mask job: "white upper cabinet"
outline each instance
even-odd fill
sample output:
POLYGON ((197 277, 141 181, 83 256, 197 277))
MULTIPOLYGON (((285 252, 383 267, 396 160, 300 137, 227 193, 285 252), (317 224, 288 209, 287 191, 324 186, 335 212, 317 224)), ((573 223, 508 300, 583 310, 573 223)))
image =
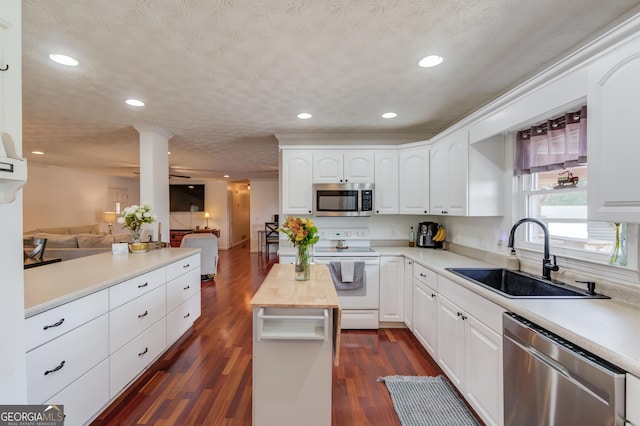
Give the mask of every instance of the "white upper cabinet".
POLYGON ((375 214, 398 214, 399 208, 399 204, 398 191, 399 187, 398 154, 398 150, 385 150, 383 151, 376 151, 374 155, 375 161, 375 187, 374 192, 375 214))
POLYGON ((416 148, 403 149, 399 151, 399 213, 404 214, 429 214, 429 147, 418 147, 416 148))
POLYGON ((467 214, 468 167, 468 140, 466 131, 461 131, 430 147, 430 200, 431 214, 438 215, 450 215, 463 216, 467 214))
POLYGON ((343 151, 329 150, 322 150, 318 151, 313 151, 313 183, 370 183, 374 182, 374 155, 372 151, 366 150, 343 151))
POLYGON ((437 215, 468 216, 498 216, 503 215, 503 198, 504 188, 508 187, 508 181, 505 154, 505 139, 503 135, 498 135, 486 140, 472 144, 468 143, 468 134, 467 130, 461 130, 441 140, 430 147, 430 214, 437 215))
POLYGON ((640 223, 640 190, 636 187, 640 180, 640 169, 637 162, 640 157, 640 145, 637 138, 640 133, 640 121, 638 117, 638 101, 640 97, 640 37, 620 46, 593 63, 589 69, 588 110, 588 153, 589 175, 588 198, 588 216, 590 220, 640 223))
POLYGON ((282 213, 294 215, 307 215, 312 213, 312 153, 308 151, 283 150, 282 155, 282 213))

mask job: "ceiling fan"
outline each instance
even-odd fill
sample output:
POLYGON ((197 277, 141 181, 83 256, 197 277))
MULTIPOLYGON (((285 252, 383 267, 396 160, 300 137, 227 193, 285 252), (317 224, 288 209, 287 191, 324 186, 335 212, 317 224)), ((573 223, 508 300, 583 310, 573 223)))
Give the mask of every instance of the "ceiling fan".
MULTIPOLYGON (((169 172, 169 178, 176 178, 191 179, 191 176, 186 175, 182 174, 174 173, 170 167, 169 172)), ((140 173, 139 169, 138 171, 134 171, 134 174, 139 175, 140 173)))

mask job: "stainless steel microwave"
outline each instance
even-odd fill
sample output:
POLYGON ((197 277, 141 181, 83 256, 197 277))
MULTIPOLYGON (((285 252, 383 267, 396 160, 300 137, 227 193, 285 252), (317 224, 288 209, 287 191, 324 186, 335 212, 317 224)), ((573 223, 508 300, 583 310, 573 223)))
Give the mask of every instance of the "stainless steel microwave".
POLYGON ((315 184, 313 187, 313 208, 315 216, 371 216, 373 212, 373 196, 374 184, 370 183, 339 183, 334 184, 315 184))

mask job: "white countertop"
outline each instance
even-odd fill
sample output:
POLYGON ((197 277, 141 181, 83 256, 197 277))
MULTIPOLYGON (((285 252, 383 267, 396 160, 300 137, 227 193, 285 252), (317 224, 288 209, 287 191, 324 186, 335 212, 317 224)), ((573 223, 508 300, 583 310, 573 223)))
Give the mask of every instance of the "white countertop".
POLYGON ((520 315, 583 348, 609 361, 640 378, 640 307, 631 306, 611 299, 511 299, 486 289, 445 270, 448 267, 494 266, 486 263, 447 251, 430 249, 402 247, 372 247, 381 255, 402 255, 436 272, 512 312, 520 315))
POLYGON ((115 255, 109 252, 79 258, 24 270, 25 300, 25 317, 29 317, 72 301, 137 276, 200 252, 200 249, 186 248, 162 248, 138 254, 119 254, 115 255))

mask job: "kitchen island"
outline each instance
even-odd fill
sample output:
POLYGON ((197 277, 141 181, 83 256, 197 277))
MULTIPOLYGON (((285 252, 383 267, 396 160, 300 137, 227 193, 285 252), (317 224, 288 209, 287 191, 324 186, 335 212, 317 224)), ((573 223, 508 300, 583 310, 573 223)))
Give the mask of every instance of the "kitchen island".
POLYGON ((121 254, 103 253, 25 270, 24 280, 27 381, 27 403, 32 404, 64 404, 65 425, 80 425, 88 423, 116 398, 178 339, 192 327, 193 323, 200 315, 200 249, 179 248, 154 250, 139 254, 121 254))
POLYGON ((311 265, 311 279, 307 281, 294 281, 294 265, 275 264, 250 302, 253 312, 253 425, 331 425, 332 359, 337 365, 340 340, 340 309, 339 300, 327 265, 311 265))

